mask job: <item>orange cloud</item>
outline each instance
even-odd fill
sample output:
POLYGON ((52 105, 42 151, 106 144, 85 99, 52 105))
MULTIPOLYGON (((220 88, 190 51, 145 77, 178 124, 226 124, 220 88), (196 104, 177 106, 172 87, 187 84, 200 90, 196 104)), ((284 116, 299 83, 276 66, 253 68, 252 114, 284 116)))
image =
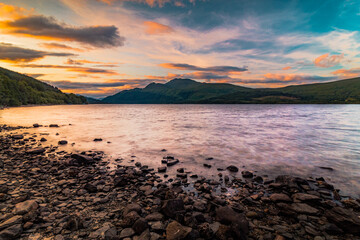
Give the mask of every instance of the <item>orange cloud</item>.
POLYGON ((318 67, 327 68, 333 67, 339 64, 344 57, 344 54, 336 55, 332 55, 331 57, 329 53, 322 55, 318 57, 314 60, 314 64, 318 67))
POLYGON ((146 33, 150 35, 162 34, 166 34, 174 32, 174 30, 170 27, 156 22, 150 21, 145 21, 144 24, 146 27, 146 33))
POLYGON ((0 18, 13 19, 17 19, 31 15, 35 12, 34 11, 33 9, 29 10, 19 7, 11 5, 3 4, 5 3, 0 3, 0 18))
MULTIPOLYGON (((153 7, 157 6, 162 7, 167 3, 171 3, 178 7, 183 7, 185 4, 180 0, 98 0, 99 2, 103 2, 110 5, 114 3, 115 2, 133 2, 146 4, 152 7, 153 7)), ((194 4, 195 0, 189 0, 189 2, 194 4)))
POLYGON ((71 59, 69 58, 64 64, 72 65, 76 65, 91 64, 100 64, 104 66, 112 67, 116 67, 119 63, 113 62, 101 62, 97 61, 81 60, 77 60, 71 59))
POLYGON ((268 73, 264 75, 265 79, 270 79, 274 80, 287 82, 290 81, 304 80, 304 75, 294 74, 280 74, 268 73))
POLYGON ((284 70, 288 70, 292 69, 292 67, 288 66, 281 69, 284 70))
POLYGON ((97 68, 83 67, 75 66, 71 66, 51 65, 31 64, 18 64, 20 65, 16 65, 16 67, 29 68, 49 68, 60 69, 64 69, 67 71, 80 73, 85 74, 100 74, 109 76, 113 76, 118 75, 116 76, 124 75, 112 70, 97 68))
POLYGON ((344 69, 340 69, 333 72, 332 73, 332 74, 337 75, 339 75, 343 77, 352 78, 359 77, 360 75, 360 68, 353 68, 351 69, 347 69, 349 70, 344 69))
POLYGON ((54 43, 42 43, 38 45, 41 47, 42 47, 53 50, 54 49, 67 50, 71 50, 81 52, 85 51, 83 49, 75 48, 69 46, 64 44, 54 43))

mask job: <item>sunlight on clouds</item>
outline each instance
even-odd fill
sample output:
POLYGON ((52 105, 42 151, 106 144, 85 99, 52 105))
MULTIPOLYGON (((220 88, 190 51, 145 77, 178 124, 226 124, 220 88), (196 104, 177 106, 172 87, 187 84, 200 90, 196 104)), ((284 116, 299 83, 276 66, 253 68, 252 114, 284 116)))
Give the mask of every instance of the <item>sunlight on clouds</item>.
POLYGON ((156 34, 163 34, 175 32, 174 31, 171 27, 155 22, 151 21, 145 21, 144 24, 146 27, 146 33, 151 35, 156 34))
POLYGON ((314 64, 318 67, 327 68, 333 67, 339 64, 344 57, 344 54, 336 55, 331 55, 331 57, 329 53, 322 55, 318 57, 314 60, 314 64))

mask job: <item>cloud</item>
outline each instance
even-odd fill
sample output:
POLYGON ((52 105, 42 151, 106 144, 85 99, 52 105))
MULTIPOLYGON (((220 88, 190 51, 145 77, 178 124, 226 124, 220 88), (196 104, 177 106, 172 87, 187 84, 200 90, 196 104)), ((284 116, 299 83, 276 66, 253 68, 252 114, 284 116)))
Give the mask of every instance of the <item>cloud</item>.
POLYGON ((332 55, 331 57, 329 53, 322 55, 318 57, 314 60, 314 64, 318 67, 327 68, 333 67, 339 64, 344 57, 344 54, 336 55, 332 55))
POLYGON ((288 70, 292 69, 292 67, 288 66, 281 69, 284 70, 288 70))
POLYGON ((93 64, 101 64, 97 66, 106 67, 117 67, 117 64, 119 63, 113 62, 115 63, 111 62, 108 63, 96 61, 82 60, 77 60, 71 59, 69 58, 64 64, 72 65, 76 65, 93 64))
POLYGON ((73 66, 55 65, 51 65, 31 64, 19 64, 15 66, 17 67, 28 68, 48 68, 61 69, 65 69, 66 71, 75 72, 86 74, 101 74, 110 76, 117 75, 123 75, 116 72, 116 71, 105 69, 95 68, 85 67, 73 66))
POLYGON ((25 75, 35 78, 38 78, 47 75, 45 74, 36 74, 26 73, 25 75))
POLYGON ((146 27, 146 33, 150 35, 165 34, 174 32, 174 29, 166 25, 161 24, 156 22, 150 21, 145 21, 144 24, 146 27))
POLYGON ((132 89, 138 87, 144 87, 151 83, 155 81, 158 82, 164 83, 167 81, 160 79, 149 79, 116 79, 104 82, 83 82, 61 81, 45 81, 48 83, 59 88, 65 92, 72 93, 80 94, 93 97, 100 98, 115 94, 122 90, 132 89))
POLYGON ((342 77, 351 78, 360 77, 360 68, 354 68, 350 69, 340 69, 333 72, 332 73, 332 74, 341 76, 342 77))
POLYGON ((31 16, 8 21, 0 21, 0 30, 5 33, 30 37, 44 39, 48 39, 68 41, 73 41, 92 46, 104 48, 122 46, 124 45, 125 38, 119 35, 117 27, 113 26, 100 26, 78 27, 74 27, 58 22, 52 17, 47 17, 39 15, 37 16, 31 16))
POLYGON ((49 49, 54 49, 71 50, 81 52, 85 51, 82 49, 72 47, 64 44, 54 43, 42 43, 38 45, 41 47, 43 47, 49 49))
POLYGON ((47 56, 56 56, 60 57, 71 56, 75 56, 74 54, 68 53, 57 53, 47 52, 30 49, 18 47, 8 43, 1 43, 0 41, 0 60, 3 61, 16 63, 19 62, 31 62, 36 60, 41 59, 47 56))
MULTIPOLYGON (((152 7, 159 6, 157 7, 162 7, 167 3, 173 4, 178 7, 183 7, 185 6, 184 1, 178 0, 98 0, 98 1, 106 3, 110 5, 116 2, 133 2, 146 4, 152 7)), ((195 0, 189 0, 188 2, 192 3, 193 5, 195 2, 195 0)))
POLYGON ((242 67, 226 66, 222 66, 204 67, 206 68, 195 66, 196 65, 185 64, 177 63, 179 64, 168 63, 164 63, 159 65, 164 68, 181 70, 194 71, 214 72, 228 72, 226 73, 232 72, 236 73, 237 72, 243 72, 248 71, 247 67, 242 67))
POLYGON ((9 5, 2 3, 0 3, 0 20, 1 18, 12 19, 17 19, 19 18, 28 16, 33 14, 34 10, 33 9, 29 10, 20 7, 9 5))
POLYGON ((299 84, 304 82, 313 81, 317 81, 332 80, 336 78, 332 77, 324 77, 315 75, 295 74, 282 74, 270 73, 266 73, 268 74, 264 74, 263 82, 273 83, 280 82, 298 82, 299 84))

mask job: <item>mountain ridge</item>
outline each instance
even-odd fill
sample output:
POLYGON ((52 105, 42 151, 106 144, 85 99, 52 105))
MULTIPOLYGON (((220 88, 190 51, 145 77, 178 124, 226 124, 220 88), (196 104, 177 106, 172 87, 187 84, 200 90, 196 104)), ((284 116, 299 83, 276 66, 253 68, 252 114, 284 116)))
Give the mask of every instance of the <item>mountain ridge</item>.
POLYGON ((313 103, 317 104, 336 103, 342 104, 349 103, 360 103, 360 78, 354 78, 323 83, 317 83, 298 85, 294 85, 278 88, 261 88, 257 89, 244 87, 225 83, 203 83, 188 79, 174 79, 166 83, 151 83, 145 87, 122 91, 101 100, 105 103, 122 104, 212 104, 235 104, 258 103, 286 103, 309 104, 313 103))

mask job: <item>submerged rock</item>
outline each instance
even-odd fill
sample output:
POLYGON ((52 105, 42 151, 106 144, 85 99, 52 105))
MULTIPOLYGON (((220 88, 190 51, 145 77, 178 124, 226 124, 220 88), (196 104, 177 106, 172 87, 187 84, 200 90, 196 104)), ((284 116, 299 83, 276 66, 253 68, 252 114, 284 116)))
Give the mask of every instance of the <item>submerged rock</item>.
POLYGON ((231 172, 238 172, 239 171, 237 167, 233 165, 231 165, 227 167, 227 170, 231 172))

